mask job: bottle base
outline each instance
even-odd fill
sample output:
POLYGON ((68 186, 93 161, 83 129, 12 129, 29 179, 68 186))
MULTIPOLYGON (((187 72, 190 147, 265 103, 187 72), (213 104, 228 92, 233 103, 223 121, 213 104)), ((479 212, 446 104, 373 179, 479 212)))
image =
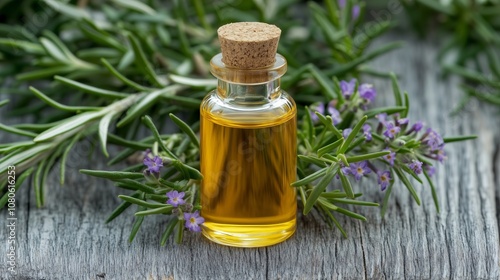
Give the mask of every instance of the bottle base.
POLYGON ((202 234, 208 239, 216 243, 228 246, 237 247, 244 247, 249 248, 270 246, 284 241, 294 234, 296 227, 296 219, 284 223, 259 225, 224 224, 209 222, 204 222, 202 229, 202 234))

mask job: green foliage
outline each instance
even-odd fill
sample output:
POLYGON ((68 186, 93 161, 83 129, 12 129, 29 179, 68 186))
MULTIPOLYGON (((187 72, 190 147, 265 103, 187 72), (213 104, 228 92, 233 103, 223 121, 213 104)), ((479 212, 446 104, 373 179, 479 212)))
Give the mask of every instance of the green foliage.
POLYGON ((420 35, 426 35, 429 27, 439 26, 439 32, 446 34, 447 41, 440 50, 438 59, 444 73, 459 75, 464 79, 464 96, 455 112, 465 107, 471 97, 496 105, 500 105, 500 32, 500 23, 499 19, 500 11, 500 1, 495 0, 477 1, 452 0, 448 1, 419 0, 414 1, 402 1, 405 6, 412 24, 420 35))
MULTIPOLYGON (((135 158, 135 164, 121 171, 80 170, 83 174, 109 179, 118 187, 133 192, 119 196, 123 201, 108 218, 109 223, 131 206, 136 205, 135 220, 129 239, 133 241, 147 215, 171 215, 161 239, 162 246, 172 234, 177 242, 182 242, 184 227, 182 212, 165 203, 165 194, 170 191, 184 191, 191 209, 180 209, 187 212, 200 209, 198 186, 203 177, 199 170, 198 109, 204 94, 217 85, 209 73, 209 61, 219 50, 216 31, 219 26, 234 21, 263 21, 278 25, 282 30, 279 52, 288 60, 288 72, 281 84, 298 102, 300 115, 298 181, 294 183, 304 207, 304 215, 316 208, 328 223, 347 235, 333 214, 338 213, 362 220, 363 216, 338 205, 378 206, 377 203, 362 201, 348 177, 341 172, 342 168, 366 160, 380 161, 387 153, 384 137, 374 134, 374 143, 367 143, 361 130, 363 125, 381 113, 407 115, 409 108, 409 95, 401 93, 394 75, 372 69, 367 64, 372 60, 400 46, 397 41, 372 49, 371 42, 392 27, 392 22, 382 22, 369 31, 361 29, 362 17, 354 18, 351 9, 359 3, 363 16, 365 4, 349 0, 345 8, 339 8, 336 0, 326 0, 323 6, 314 2, 306 4, 296 1, 173 1, 166 3, 159 1, 81 1, 85 7, 76 6, 70 2, 46 0, 41 1, 23 1, 23 8, 9 9, 9 15, 2 15, 7 22, 0 26, 0 77, 5 85, 0 95, 8 95, 11 101, 0 101, 0 107, 8 106, 10 116, 30 115, 35 122, 8 126, 0 123, 0 129, 27 139, 11 143, 0 144, 0 184, 5 186, 7 167, 14 164, 23 181, 30 173, 38 207, 44 205, 47 175, 59 162, 60 182, 64 183, 67 162, 72 149, 81 139, 96 138, 105 157, 111 156, 109 166, 135 158), (335 126, 330 115, 310 114, 314 110, 300 106, 336 100, 339 106, 361 100, 357 95, 346 101, 340 89, 339 80, 358 78, 363 74, 393 78, 396 106, 356 111, 345 110, 342 123, 335 126), (144 167, 138 157, 148 147, 165 165, 161 178, 142 172, 144 167), (154 125, 168 116, 179 129, 179 133, 161 134, 162 128, 154 125), (329 185, 338 174, 343 190, 330 190, 329 185), (140 128, 148 128, 151 136, 139 140, 140 128), (120 146, 120 153, 110 155, 109 145, 120 146), (353 132, 344 138, 343 132, 351 127, 353 132), (43 19, 38 24, 29 19, 36 17, 43 19), (320 123, 315 123, 311 116, 317 116, 320 123)), ((418 199, 406 174, 415 175, 401 167, 393 167, 390 172, 396 173, 419 204, 418 199)), ((407 140, 402 147, 389 146, 400 154, 412 154, 421 142, 407 140)), ((394 180, 394 175, 385 197, 382 212, 385 211, 394 180)), ((2 1, 0 6, 15 8, 15 1, 2 1)), ((434 186, 429 180, 435 202, 438 207, 434 186)), ((4 204, 6 195, 2 189, 0 202, 4 204)), ((454 141, 470 139, 466 137, 448 139, 454 141)))
MULTIPOLYGON (((25 129, 1 125, 3 130, 30 138, 34 142, 14 144, 3 150, 4 157, 0 161, 0 166, 8 161, 19 166, 19 172, 38 165, 44 165, 50 154, 64 161, 72 145, 86 137, 98 136, 103 154, 108 156, 107 141, 120 145, 124 143, 109 135, 115 135, 129 143, 137 133, 139 118, 148 113, 155 119, 174 112, 197 110, 204 93, 215 86, 208 72, 208 60, 220 50, 216 42, 216 27, 234 20, 233 15, 245 14, 246 20, 265 20, 281 27, 284 31, 279 50, 289 61, 288 77, 283 82, 298 101, 308 103, 310 98, 333 97, 331 77, 360 76, 364 63, 392 49, 393 45, 365 54, 365 48, 354 47, 354 38, 360 35, 359 20, 353 23, 341 22, 341 11, 333 9, 331 0, 328 12, 316 4, 310 3, 307 17, 295 15, 300 3, 271 1, 265 8, 257 1, 235 7, 231 1, 222 1, 212 5, 197 2, 195 11, 190 9, 187 3, 179 1, 165 5, 153 2, 147 4, 139 1, 115 1, 101 4, 90 1, 85 9, 56 1, 26 2, 27 10, 16 10, 18 14, 9 14, 9 21, 21 23, 13 27, 0 24, 0 49, 3 58, 0 65, 16 68, 15 72, 2 73, 4 78, 17 78, 10 86, 18 92, 9 112, 12 116, 32 114, 35 118, 35 123, 16 125, 25 129), (54 23, 48 26, 32 22, 25 15, 36 16, 54 23), (34 80, 41 81, 36 87, 28 87, 34 80), (90 15, 99 13, 103 16, 98 20, 90 15), (69 149, 59 149, 62 145, 69 149), (271 12, 269 6, 275 7, 271 12)), ((194 132, 185 129, 190 126, 180 121, 174 115, 173 120, 187 133, 193 144, 198 145, 194 132)), ((65 164, 61 164, 61 182, 64 181, 65 164)), ((112 160, 112 164, 124 159, 126 154, 112 160)), ((0 94, 12 93, 6 87, 0 94)), ((363 42, 364 47, 368 46, 372 39, 363 42)), ((128 148, 128 155, 134 152, 128 148)))

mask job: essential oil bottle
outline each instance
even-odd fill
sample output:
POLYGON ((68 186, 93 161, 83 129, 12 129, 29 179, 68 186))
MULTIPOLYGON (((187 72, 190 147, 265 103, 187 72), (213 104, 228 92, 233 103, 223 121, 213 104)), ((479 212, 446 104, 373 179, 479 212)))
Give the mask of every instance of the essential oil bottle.
POLYGON ((296 178, 296 106, 292 98, 280 88, 280 79, 286 71, 286 60, 276 52, 281 31, 277 26, 255 22, 243 22, 224 25, 217 30, 222 52, 211 59, 211 72, 218 80, 218 87, 206 96, 201 106, 201 171, 204 176, 201 186, 202 215, 205 219, 203 233, 208 239, 221 244, 239 247, 259 247, 272 245, 283 241, 294 233, 296 225, 296 191, 290 185, 296 178))

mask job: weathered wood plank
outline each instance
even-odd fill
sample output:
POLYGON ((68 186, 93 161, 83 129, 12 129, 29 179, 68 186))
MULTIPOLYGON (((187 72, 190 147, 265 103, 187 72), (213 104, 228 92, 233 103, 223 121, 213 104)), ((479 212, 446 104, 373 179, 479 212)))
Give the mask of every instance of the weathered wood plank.
MULTIPOLYGON (((368 278, 439 278, 462 278, 469 279, 498 277, 498 238, 497 221, 495 217, 495 186, 492 173, 493 153, 496 145, 494 127, 500 127, 500 119, 490 117, 495 115, 495 108, 473 101, 459 116, 451 118, 448 115, 457 104, 462 94, 457 87, 458 81, 453 79, 446 81, 440 80, 438 70, 434 67, 435 63, 436 45, 429 42, 424 43, 412 39, 404 48, 391 54, 389 59, 379 59, 379 67, 393 70, 402 74, 401 84, 411 93, 412 111, 410 117, 423 120, 446 136, 462 134, 479 134, 480 140, 455 144, 447 146, 448 160, 438 170, 435 178, 441 204, 441 214, 437 215, 428 186, 421 187, 417 191, 423 202, 423 207, 419 207, 410 199, 403 186, 392 200, 395 204, 385 221, 381 223, 373 216, 369 225, 360 228, 367 240, 366 256, 375 256, 375 260, 367 261, 368 278), (396 272, 394 270, 402 267, 404 271, 396 272), (381 230, 371 230, 380 226, 381 230)), ((384 88, 383 84, 377 88, 384 88)))
MULTIPOLYGON (((441 81, 435 66, 436 45, 407 38, 411 41, 405 47, 375 62, 375 67, 394 71, 402 75, 402 87, 411 93, 412 109, 410 118, 424 120, 445 135, 477 133, 481 137, 477 141, 450 145, 447 149, 449 158, 438 170, 435 178, 441 205, 441 214, 437 214, 427 185, 416 189, 423 202, 422 208, 417 206, 403 186, 395 188, 387 215, 383 221, 373 209, 360 210, 370 221, 364 223, 340 217, 340 221, 351 236, 345 240, 338 231, 329 229, 317 216, 299 217, 298 232, 288 241, 273 247, 254 249, 238 249, 219 246, 209 242, 200 236, 190 235, 184 245, 176 246, 170 243, 165 247, 158 247, 160 235, 167 222, 159 217, 148 218, 133 244, 126 243, 132 222, 131 216, 122 216, 110 224, 102 223, 119 201, 116 197, 120 192, 107 181, 82 176, 76 171, 80 168, 106 168, 100 159, 86 160, 88 143, 81 143, 72 154, 70 164, 67 168, 67 187, 58 187, 58 174, 51 174, 45 209, 36 209, 33 192, 26 184, 18 195, 18 257, 19 268, 18 279, 98 279, 97 274, 106 273, 106 279, 320 279, 328 278, 369 279, 389 278, 432 279, 450 278, 459 279, 499 279, 499 254, 498 215, 500 160, 500 121, 495 108, 474 102, 458 117, 449 118, 448 114, 462 95, 455 80, 441 81)), ((380 104, 393 104, 389 82, 376 80, 380 104)), ((382 201, 383 195, 373 181, 364 180, 365 196, 367 200, 382 201)), ((12 279, 5 273, 6 263, 2 261, 0 267, 2 279, 12 279)), ((2 243, 8 231, 2 225, 0 233, 2 243)), ((5 247, 3 243, 0 247, 0 255, 5 256, 5 247)), ((5 134, 0 134, 0 141, 5 141, 5 134)))

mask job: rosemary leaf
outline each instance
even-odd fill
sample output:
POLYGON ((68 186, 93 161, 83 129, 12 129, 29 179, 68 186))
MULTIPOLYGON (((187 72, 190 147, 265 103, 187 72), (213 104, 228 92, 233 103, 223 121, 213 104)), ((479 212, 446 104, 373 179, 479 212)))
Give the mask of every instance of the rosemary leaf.
POLYGON ((380 151, 382 152, 378 152, 370 153, 358 156, 350 156, 346 157, 349 163, 362 161, 379 158, 380 157, 390 154, 390 151, 380 151))
POLYGON ((126 116, 122 120, 118 122, 117 127, 122 127, 143 115, 149 108, 153 106, 160 96, 166 93, 174 94, 182 88, 177 85, 172 85, 156 91, 149 93, 144 93, 138 96, 139 102, 133 106, 128 110, 126 116))
POLYGON ((292 184, 293 187, 303 186, 311 183, 325 174, 329 168, 325 167, 293 183, 292 184))
POLYGON ((363 221, 367 221, 366 217, 365 217, 361 215, 340 207, 337 207, 337 209, 335 211, 343 214, 348 216, 352 218, 358 219, 363 221))
POLYGON ((10 101, 11 100, 8 99, 0 101, 0 107, 1 107, 9 103, 10 101))
MULTIPOLYGON (((132 203, 124 201, 116 208, 115 209, 106 220, 105 223, 108 223, 112 221, 121 214, 132 205, 132 203)), ((140 197, 142 192, 138 191, 136 191, 130 196, 134 198, 138 198, 140 197)))
MULTIPOLYGON (((121 81, 125 84, 137 90, 142 91, 149 91, 152 90, 148 88, 140 85, 135 82, 130 80, 124 76, 109 63, 106 59, 102 58, 101 61, 104 65, 109 71, 112 74, 121 81)), ((124 66, 121 67, 124 68, 124 66)))
POLYGON ((175 242, 178 244, 182 243, 183 239, 184 227, 183 223, 184 221, 183 219, 179 219, 177 223, 177 229, 175 237, 175 242))
POLYGON ((306 163, 311 163, 316 165, 321 168, 326 167, 326 163, 322 159, 312 156, 310 156, 298 155, 298 158, 306 163))
POLYGON ((107 151, 107 138, 109 126, 110 123, 115 114, 113 113, 115 112, 111 112, 104 116, 101 120, 99 124, 99 137, 103 154, 107 157, 109 157, 109 155, 107 151))
POLYGON ((410 175, 416 180, 420 183, 423 184, 422 180, 420 179, 416 173, 407 166, 405 165, 401 165, 401 169, 410 175))
POLYGON ((34 139, 35 142, 41 142, 45 141, 50 140, 62 134, 67 133, 73 133, 77 132, 76 128, 81 127, 98 118, 102 115, 102 112, 96 111, 98 112, 86 112, 72 117, 67 119, 66 122, 62 123, 51 128, 41 133, 36 137, 34 139))
POLYGON ((104 171, 94 170, 82 169, 78 171, 80 172, 80 173, 95 177, 108 179, 112 180, 133 179, 139 179, 144 178, 144 174, 137 172, 132 172, 110 171, 104 171))
POLYGON ((34 54, 41 55, 45 54, 45 50, 44 49, 40 44, 22 40, 18 40, 11 38, 8 39, 0 38, 0 45, 10 47, 16 50, 21 49, 26 52, 30 54, 34 54))
POLYGON ((33 87, 29 87, 30 91, 32 91, 35 95, 36 96, 49 105, 57 109, 70 112, 94 111, 101 109, 102 108, 97 107, 77 106, 68 106, 61 104, 50 98, 35 88, 33 87))
POLYGON ((46 163, 46 161, 41 161, 41 162, 37 167, 35 172, 35 176, 32 177, 32 183, 35 191, 36 205, 39 209, 40 208, 44 206, 44 197, 45 193, 44 191, 44 187, 41 181, 41 177, 43 173, 43 169, 46 163))
POLYGON ((165 145, 165 144, 161 138, 159 133, 150 116, 144 116, 142 120, 151 131, 152 131, 155 138, 158 144, 159 144, 163 151, 167 153, 172 159, 177 160, 178 160, 178 157, 171 152, 165 145))
POLYGON ((166 228, 163 234, 162 235, 160 243, 161 246, 165 246, 168 239, 172 234, 174 229, 178 222, 178 220, 176 217, 172 217, 167 224, 166 228))
POLYGON ((352 70, 356 67, 360 66, 361 64, 373 59, 381 55, 389 52, 402 46, 402 42, 394 42, 385 45, 376 49, 369 53, 356 58, 348 63, 342 65, 329 71, 325 71, 325 74, 334 76, 339 75, 345 74, 347 72, 352 70))
POLYGON ((171 205, 167 205, 167 206, 160 207, 147 210, 145 210, 139 211, 134 214, 137 216, 142 216, 158 214, 169 214, 171 213, 173 208, 171 205))
POLYGON ((326 211, 327 214, 330 219, 341 232, 344 237, 344 238, 348 238, 347 232, 346 232, 335 217, 328 211, 326 211))
POLYGON ((354 127, 352 130, 352 131, 347 138, 342 144, 339 148, 337 153, 340 154, 344 154, 347 149, 361 129, 363 125, 366 121, 367 120, 367 116, 364 116, 354 127))
POLYGON ((172 74, 168 76, 170 80, 178 84, 185 85, 193 87, 199 87, 205 89, 209 88, 213 88, 217 86, 217 80, 213 79, 198 79, 181 76, 172 74))
POLYGON ((146 4, 139 1, 133 0, 112 0, 115 4, 119 5, 128 9, 141 13, 152 15, 156 14, 156 11, 146 4))
POLYGON ((23 136, 25 136, 33 138, 37 136, 37 134, 33 133, 32 132, 17 128, 5 125, 0 123, 0 130, 23 136))
POLYGON ((316 117, 317 115, 319 119, 325 126, 325 127, 332 131, 339 139, 343 137, 342 133, 334 126, 332 121, 331 118, 326 117, 321 114, 318 112, 316 112, 316 117))
POLYGON ((165 206, 165 204, 155 203, 150 203, 145 201, 141 199, 136 198, 129 196, 123 195, 119 195, 118 197, 123 200, 127 202, 148 208, 156 209, 159 208, 164 208, 165 206))
POLYGON ((415 190, 412 185, 408 179, 404 174, 400 168, 396 167, 393 168, 393 169, 396 174, 403 183, 406 186, 410 193, 413 197, 417 204, 420 205, 421 203, 419 198, 415 190))
POLYGON ((54 0, 43 0, 45 3, 55 10, 68 16, 72 18, 78 19, 85 18, 89 17, 88 13, 84 10, 83 9, 79 9, 71 5, 69 5, 63 2, 54 0))
POLYGON ((199 145, 200 147, 199 141, 191 127, 184 122, 173 114, 172 113, 168 115, 176 125, 190 138, 192 143, 197 147, 199 148, 199 145))
POLYGON ((76 135, 69 141, 69 143, 66 147, 61 157, 60 166, 60 184, 63 185, 64 185, 65 179, 65 175, 66 161, 69 154, 69 153, 78 140, 80 139, 81 135, 80 133, 76 135))
POLYGON ((112 180, 118 183, 117 185, 120 186, 125 186, 129 188, 130 189, 141 191, 145 193, 146 194, 153 194, 155 193, 155 189, 151 187, 131 179, 114 179, 112 180))
POLYGON ((143 72, 153 85, 160 87, 165 86, 165 84, 161 82, 156 74, 153 69, 153 68, 146 57, 143 50, 139 44, 138 40, 131 34, 129 34, 128 37, 134 51, 135 59, 135 61, 140 68, 141 68, 143 72))
POLYGON ((439 202, 437 194, 436 189, 433 182, 432 181, 427 171, 425 170, 423 170, 424 175, 426 178, 428 182, 431 189, 431 191, 433 199, 436 209, 439 214, 440 211, 439 202))
POLYGON ((338 174, 341 180, 342 184, 342 186, 348 198, 355 198, 350 181, 347 178, 341 170, 338 174))
POLYGON ((38 70, 35 70, 30 72, 26 72, 16 75, 16 79, 20 81, 34 80, 39 79, 51 77, 55 75, 67 73, 71 72, 75 70, 75 67, 71 65, 62 65, 58 66, 55 66, 38 70))
POLYGON ((468 140, 472 140, 477 139, 477 135, 467 135, 469 136, 465 136, 447 137, 443 138, 444 143, 450 143, 462 141, 468 140))
MULTIPOLYGON (((22 186, 24 182, 32 173, 34 169, 33 167, 26 170, 19 175, 20 176, 16 178, 15 186, 15 190, 17 194, 18 189, 22 186)), ((6 192, 0 199, 0 209, 4 207, 7 203, 9 198, 8 196, 9 192, 6 192)))
MULTIPOLYGON (((144 216, 136 216, 135 219, 131 232, 129 236, 129 243, 132 243, 144 220, 144 216)), ((144 211, 145 207, 138 207, 138 212, 144 211)))
POLYGON ((344 139, 343 137, 338 140, 319 149, 318 148, 318 152, 317 152, 319 157, 323 156, 324 154, 329 153, 336 149, 337 148, 343 143, 344 143, 344 139))
MULTIPOLYGON (((401 90, 395 73, 391 73, 391 77, 392 85, 393 92, 396 105, 397 106, 403 106, 403 103, 401 95, 401 90)), ((406 110, 406 106, 405 109, 403 110, 406 110)))
POLYGON ((389 114, 387 115, 392 115, 392 114, 404 112, 406 109, 406 107, 404 106, 396 106, 392 107, 382 107, 374 109, 371 109, 365 112, 365 114, 368 118, 372 118, 379 114, 384 113, 389 114))
MULTIPOLYGON (((333 198, 332 201, 338 201, 338 203, 342 203, 359 205, 372 206, 379 206, 379 204, 377 203, 362 201, 350 199, 342 199, 346 197, 346 193, 333 193, 333 195, 327 196, 324 197, 327 198, 333 198), (335 196, 335 194, 341 194, 345 196, 335 196)), ((361 193, 357 193, 353 195, 356 198, 362 196, 362 194, 361 193)))
POLYGON ((400 115, 401 115, 401 118, 406 118, 408 116, 410 107, 410 101, 409 97, 408 92, 405 91, 403 95, 404 99, 404 104, 406 108, 400 115))
POLYGON ((313 65, 309 65, 309 70, 312 75, 318 83, 321 88, 323 93, 327 99, 334 99, 340 97, 333 91, 333 87, 332 84, 324 74, 320 71, 313 65))
POLYGON ((319 182, 308 197, 305 205, 303 210, 303 214, 306 215, 311 211, 318 198, 320 197, 321 193, 325 190, 327 186, 335 176, 335 170, 338 166, 337 164, 333 163, 327 168, 325 168, 325 175, 319 182))
POLYGON ((119 98, 127 97, 129 95, 118 92, 102 89, 91 86, 69 79, 59 76, 55 75, 54 79, 66 85, 70 86, 87 93, 102 97, 106 97, 114 99, 119 98))
MULTIPOLYGON (((395 181, 396 180, 392 179, 388 187, 385 191, 385 194, 383 200, 382 208, 380 213, 382 218, 384 217, 389 205, 389 200, 392 190, 395 181)), ((392 170, 391 171, 391 177, 394 178, 392 170)))

